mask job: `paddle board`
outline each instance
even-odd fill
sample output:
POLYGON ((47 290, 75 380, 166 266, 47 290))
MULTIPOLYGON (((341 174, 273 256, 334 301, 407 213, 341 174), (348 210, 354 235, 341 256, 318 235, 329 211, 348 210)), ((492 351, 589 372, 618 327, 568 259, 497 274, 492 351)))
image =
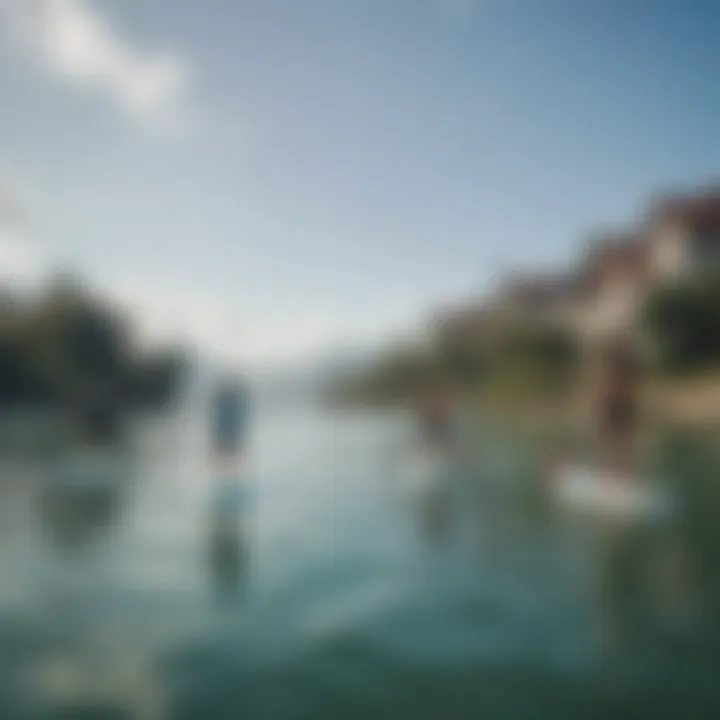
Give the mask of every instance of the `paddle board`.
POLYGON ((658 520, 670 518, 677 511, 671 495, 657 483, 640 478, 625 477, 590 466, 569 465, 562 468, 557 472, 553 486, 555 498, 561 506, 573 510, 619 518, 642 520, 658 520))

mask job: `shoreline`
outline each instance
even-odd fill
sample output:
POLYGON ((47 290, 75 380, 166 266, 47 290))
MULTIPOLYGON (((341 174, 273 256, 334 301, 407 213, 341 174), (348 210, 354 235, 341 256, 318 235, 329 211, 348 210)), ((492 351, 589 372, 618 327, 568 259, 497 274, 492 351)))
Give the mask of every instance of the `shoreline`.
MULTIPOLYGON (((720 374, 714 373, 685 378, 669 379, 650 378, 643 390, 641 401, 642 414, 653 424, 671 426, 707 428, 720 424, 720 374)), ((479 395, 476 405, 479 411, 501 421, 506 421, 518 427, 531 429, 535 428, 558 431, 565 426, 574 430, 588 421, 587 403, 577 396, 565 396, 543 397, 537 394, 519 394, 490 392, 479 395)))
MULTIPOLYGON (((468 392, 463 402, 480 414, 497 422, 522 429, 554 432, 579 429, 588 423, 587 397, 578 392, 570 393, 545 393, 538 391, 522 391, 504 386, 490 387, 484 390, 468 392)), ((720 372, 677 378, 648 378, 641 397, 642 414, 652 424, 704 429, 720 424, 720 372)), ((408 403, 408 397, 357 397, 329 403, 334 407, 374 409, 395 408, 408 403)))

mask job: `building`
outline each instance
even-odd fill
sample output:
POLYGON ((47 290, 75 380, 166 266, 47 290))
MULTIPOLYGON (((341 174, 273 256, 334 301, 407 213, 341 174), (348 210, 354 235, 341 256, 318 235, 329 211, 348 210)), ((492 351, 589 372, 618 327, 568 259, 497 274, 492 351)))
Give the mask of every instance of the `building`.
POLYGON ((652 208, 647 221, 649 244, 649 260, 653 278, 657 281, 672 281, 695 277, 710 270, 720 269, 720 187, 702 194, 676 197, 661 201, 652 208))
POLYGON ((631 330, 645 299, 652 289, 664 284, 699 279, 704 273, 720 270, 720 187, 705 193, 667 198, 653 205, 638 231, 607 234, 591 242, 578 271, 584 289, 578 315, 580 332, 589 341, 600 340, 608 335, 631 330))
POLYGON ((575 268, 567 273, 515 273, 488 299, 474 301, 436 313, 432 323, 433 338, 446 344, 474 342, 488 344, 497 329, 520 325, 563 327, 577 333, 589 348, 614 335, 635 331, 643 305, 649 293, 662 284, 699 278, 706 272, 720 269, 720 187, 692 195, 676 195, 654 204, 636 230, 606 233, 591 240, 575 268))
POLYGON ((649 278, 648 259, 648 242, 645 236, 634 233, 615 233, 593 240, 582 260, 578 273, 582 290, 576 315, 578 332, 587 340, 591 342, 628 329, 636 318, 636 313, 647 291, 649 278))

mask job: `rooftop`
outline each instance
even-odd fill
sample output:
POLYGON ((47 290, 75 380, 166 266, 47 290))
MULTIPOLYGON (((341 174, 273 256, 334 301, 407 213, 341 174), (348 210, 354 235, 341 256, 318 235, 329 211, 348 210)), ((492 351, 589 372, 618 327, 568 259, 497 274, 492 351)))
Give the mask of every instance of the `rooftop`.
POLYGON ((583 260, 580 273, 586 286, 599 282, 611 275, 615 277, 619 274, 636 276, 640 275, 645 271, 647 262, 647 240, 644 235, 633 232, 619 232, 605 235, 595 239, 590 245, 583 260))
POLYGON ((715 186, 699 193, 665 198, 657 203, 651 212, 651 223, 657 225, 678 224, 698 232, 716 231, 720 230, 720 187, 715 186))

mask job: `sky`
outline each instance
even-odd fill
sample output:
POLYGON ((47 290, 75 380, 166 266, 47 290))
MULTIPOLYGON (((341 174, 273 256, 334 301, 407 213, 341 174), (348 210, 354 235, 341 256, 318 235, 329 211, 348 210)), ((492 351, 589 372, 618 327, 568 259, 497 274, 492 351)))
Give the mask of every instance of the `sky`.
POLYGON ((0 0, 0 276, 37 277, 57 265, 74 267, 135 312, 149 341, 186 337, 220 356, 253 365, 289 361, 351 343, 372 344, 419 322, 435 304, 488 292, 509 269, 567 266, 593 232, 630 224, 655 192, 698 187, 720 174, 720 85, 719 4, 709 0, 155 0, 0 0))

